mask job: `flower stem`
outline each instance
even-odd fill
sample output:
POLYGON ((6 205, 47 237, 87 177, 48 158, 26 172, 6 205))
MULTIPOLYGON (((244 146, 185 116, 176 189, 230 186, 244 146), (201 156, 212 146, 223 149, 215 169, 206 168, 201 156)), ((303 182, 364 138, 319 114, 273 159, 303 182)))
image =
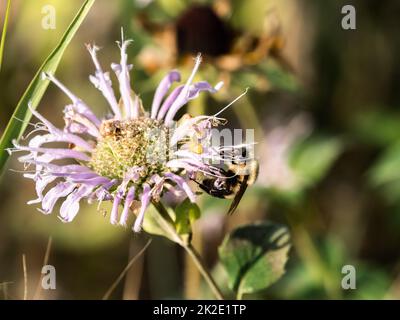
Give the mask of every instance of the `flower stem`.
POLYGON ((192 259, 194 263, 206 281, 212 291, 218 300, 224 300, 221 290, 220 290, 215 281, 210 274, 204 264, 200 256, 193 246, 190 244, 186 244, 188 245, 183 245, 183 247, 187 252, 192 259))
POLYGON ((173 222, 168 213, 168 212, 161 202, 153 202, 153 204, 159 214, 159 216, 163 221, 163 226, 168 226, 167 230, 169 233, 173 233, 175 239, 179 240, 177 243, 183 247, 191 258, 198 269, 206 281, 211 290, 215 296, 219 300, 224 300, 223 296, 219 288, 204 264, 201 257, 196 250, 189 241, 182 239, 181 235, 178 234, 173 226, 173 222))

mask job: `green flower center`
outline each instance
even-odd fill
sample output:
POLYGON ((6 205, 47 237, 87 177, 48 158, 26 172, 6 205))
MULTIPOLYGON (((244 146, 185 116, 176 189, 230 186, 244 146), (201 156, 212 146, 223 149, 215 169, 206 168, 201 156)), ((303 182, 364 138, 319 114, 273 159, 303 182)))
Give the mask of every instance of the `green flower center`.
POLYGON ((160 121, 142 116, 141 118, 129 120, 106 120, 102 122, 100 129, 101 136, 93 152, 89 165, 94 171, 100 175, 113 179, 123 179, 126 172, 133 167, 141 167, 141 181, 144 181, 156 173, 160 174, 165 171, 165 164, 169 158, 168 146, 169 144, 169 129, 160 121))

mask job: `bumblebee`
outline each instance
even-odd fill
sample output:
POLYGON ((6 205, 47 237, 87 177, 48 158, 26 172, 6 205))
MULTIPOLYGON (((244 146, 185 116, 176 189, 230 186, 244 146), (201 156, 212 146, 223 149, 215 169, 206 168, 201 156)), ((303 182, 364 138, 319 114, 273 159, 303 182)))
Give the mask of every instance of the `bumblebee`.
POLYGON ((208 175, 201 172, 196 172, 191 179, 198 184, 201 189, 210 195, 214 197, 228 199, 233 199, 227 214, 230 215, 235 211, 248 186, 253 184, 257 177, 259 168, 258 161, 253 160, 242 163, 232 163, 227 170, 218 167, 214 175, 208 175))

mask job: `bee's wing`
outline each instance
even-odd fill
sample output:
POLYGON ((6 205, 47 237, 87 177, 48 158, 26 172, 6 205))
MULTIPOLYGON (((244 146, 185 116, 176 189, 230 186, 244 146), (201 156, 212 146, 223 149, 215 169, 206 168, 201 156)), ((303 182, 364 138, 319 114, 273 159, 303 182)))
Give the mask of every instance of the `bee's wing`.
POLYGON ((245 176, 243 180, 237 193, 236 193, 234 198, 227 213, 227 215, 232 215, 233 213, 236 209, 240 202, 242 197, 247 189, 249 176, 245 176))

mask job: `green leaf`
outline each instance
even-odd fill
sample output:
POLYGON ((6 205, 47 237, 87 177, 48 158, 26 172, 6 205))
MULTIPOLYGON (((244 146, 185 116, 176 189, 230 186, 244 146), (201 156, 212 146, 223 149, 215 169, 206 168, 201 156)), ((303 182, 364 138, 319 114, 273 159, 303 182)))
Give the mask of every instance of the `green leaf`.
MULTIPOLYGON (((319 267, 309 260, 302 259, 292 264, 290 271, 279 284, 279 287, 275 287, 269 293, 277 299, 304 299, 308 300, 317 299, 384 299, 390 285, 390 279, 388 274, 384 272, 384 268, 380 269, 368 262, 355 260, 349 254, 348 244, 344 240, 329 234, 315 243, 316 252, 320 257, 324 264, 324 270, 322 273, 319 267), (356 290, 342 290, 340 284, 344 275, 341 271, 344 265, 352 265, 356 266, 356 290)), ((395 297, 389 297, 390 300, 395 297)))
POLYGON ((339 139, 331 137, 319 136, 311 136, 301 141, 295 146, 293 148, 290 155, 290 164, 292 168, 303 181, 302 181, 305 186, 309 186, 318 182, 326 173, 343 149, 343 145, 339 139))
POLYGON ((371 184, 377 186, 396 181, 400 180, 400 144, 398 143, 388 148, 378 160, 372 168, 369 175, 371 184))
POLYGON ((381 192, 388 203, 393 204, 398 204, 400 197, 400 169, 399 171, 400 163, 400 144, 398 143, 387 148, 384 152, 378 159, 372 167, 368 173, 369 182, 372 187, 376 187, 380 188, 381 192))
POLYGON ((167 219, 163 218, 161 216, 154 205, 154 203, 147 208, 144 219, 143 224, 143 230, 150 234, 162 236, 167 238, 174 242, 179 243, 177 244, 182 244, 182 240, 177 233, 173 224, 168 222, 167 220, 172 220, 176 217, 174 211, 170 208, 165 208, 166 212, 165 213, 167 219))
POLYGON ((95 1, 96 0, 86 0, 69 26, 58 44, 41 66, 18 103, 16 108, 5 130, 0 142, 0 173, 2 172, 9 156, 7 149, 8 148, 12 147, 12 140, 20 138, 27 126, 32 114, 28 108, 28 103, 31 103, 32 108, 36 108, 47 88, 49 81, 40 79, 43 72, 54 73, 57 68, 65 50, 73 38, 79 27, 82 23, 95 1))
POLYGON ((244 294, 253 293, 265 289, 278 280, 285 273, 285 265, 288 258, 288 253, 290 246, 290 238, 288 230, 285 226, 268 222, 264 222, 243 226, 236 229, 225 238, 219 249, 219 254, 221 262, 228 274, 228 286, 237 293, 239 298, 244 294))
POLYGON ((300 85, 294 74, 288 71, 275 60, 273 59, 267 59, 264 63, 260 64, 260 68, 265 74, 268 81, 271 85, 273 89, 277 89, 291 92, 295 92, 300 89, 300 85))
POLYGON ((0 42, 0 70, 1 72, 3 57, 4 50, 6 35, 7 31, 8 21, 10 10, 11 4, 11 0, 8 0, 6 9, 5 14, 4 22, 3 27, 2 34, 0 42))
POLYGON ((165 207, 160 204, 154 203, 147 209, 143 224, 143 229, 148 233, 165 237, 181 245, 189 243, 191 238, 192 223, 200 217, 200 210, 198 206, 187 199, 181 203, 175 210, 169 207, 165 207))
POLYGON ((192 229, 191 224, 200 217, 201 213, 199 208, 197 204, 193 203, 188 199, 187 199, 180 204, 179 204, 175 210, 175 223, 176 231, 180 234, 187 234, 191 233, 192 229))
POLYGON ((359 140, 369 145, 387 146, 397 142, 400 136, 400 112, 394 111, 381 110, 385 107, 381 107, 377 107, 380 111, 368 111, 357 116, 352 124, 351 129, 359 140))

